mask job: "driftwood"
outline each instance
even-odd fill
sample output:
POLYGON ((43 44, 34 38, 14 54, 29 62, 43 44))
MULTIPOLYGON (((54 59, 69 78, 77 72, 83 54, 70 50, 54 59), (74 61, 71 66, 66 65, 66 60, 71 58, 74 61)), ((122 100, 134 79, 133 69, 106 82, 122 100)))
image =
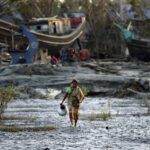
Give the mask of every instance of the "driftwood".
POLYGON ((150 93, 146 93, 133 90, 134 89, 127 88, 127 90, 135 94, 138 94, 136 95, 142 98, 144 98, 146 96, 148 98, 150 98, 150 93))
MULTIPOLYGON (((99 59, 100 61, 105 62, 110 62, 108 61, 115 62, 125 62, 129 60, 126 58, 107 58, 105 59, 99 59)), ((117 56, 116 55, 116 57, 117 57, 117 56)))
POLYGON ((102 67, 96 64, 92 63, 85 63, 80 65, 83 67, 87 67, 95 70, 96 71, 100 71, 105 73, 118 74, 118 71, 117 70, 109 69, 111 68, 102 67))

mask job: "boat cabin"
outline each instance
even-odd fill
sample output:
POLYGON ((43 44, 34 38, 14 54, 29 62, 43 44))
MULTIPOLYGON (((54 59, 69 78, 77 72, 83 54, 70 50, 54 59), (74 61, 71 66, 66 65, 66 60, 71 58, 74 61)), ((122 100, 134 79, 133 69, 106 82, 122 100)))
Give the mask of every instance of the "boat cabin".
POLYGON ((67 34, 71 32, 71 26, 70 19, 68 18, 59 18, 61 19, 54 17, 52 18, 42 18, 36 19, 26 24, 29 30, 32 31, 38 32, 51 35, 62 35, 67 34))

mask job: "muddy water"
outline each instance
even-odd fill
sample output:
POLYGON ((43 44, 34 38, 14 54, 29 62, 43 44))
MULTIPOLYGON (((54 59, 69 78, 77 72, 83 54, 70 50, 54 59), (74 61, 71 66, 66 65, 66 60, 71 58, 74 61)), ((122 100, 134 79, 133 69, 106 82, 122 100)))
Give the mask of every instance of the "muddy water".
POLYGON ((98 97, 94 98, 86 98, 81 107, 80 115, 81 117, 78 124, 78 128, 71 128, 68 117, 69 116, 61 117, 57 114, 57 107, 61 101, 60 99, 54 100, 55 99, 45 100, 36 99, 24 100, 16 100, 9 104, 4 116, 26 117, 30 118, 34 118, 36 120, 11 120, 5 121, 5 125, 14 125, 24 127, 55 126, 56 130, 49 131, 33 132, 20 132, 16 133, 4 132, 0 132, 0 150, 41 150, 45 148, 48 148, 52 150, 109 150, 150 150, 150 116, 147 115, 148 108, 144 106, 146 105, 140 100, 130 99, 100 98, 98 97), (108 121, 103 121, 97 120, 91 121, 83 117, 85 116, 97 113, 101 113, 102 107, 108 112, 108 101, 110 101, 111 107, 111 117, 108 121), (105 128, 108 127, 108 130, 105 128))

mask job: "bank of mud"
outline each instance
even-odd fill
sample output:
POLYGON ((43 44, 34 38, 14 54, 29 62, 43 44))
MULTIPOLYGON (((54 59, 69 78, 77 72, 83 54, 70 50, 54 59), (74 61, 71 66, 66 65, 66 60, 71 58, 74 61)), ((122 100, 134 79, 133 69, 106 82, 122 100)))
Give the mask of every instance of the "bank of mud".
POLYGON ((35 97, 36 94, 34 90, 35 88, 39 88, 63 90, 68 86, 72 79, 76 78, 80 81, 80 86, 86 87, 89 91, 89 95, 97 95, 99 94, 105 96, 114 96, 116 97, 133 96, 135 93, 127 89, 131 89, 139 92, 148 93, 149 95, 150 89, 150 83, 149 85, 150 77, 150 68, 149 64, 142 63, 136 62, 123 62, 107 61, 107 62, 98 60, 100 61, 95 61, 88 63, 82 63, 77 65, 75 64, 69 66, 55 67, 50 65, 42 64, 30 64, 18 65, 2 66, 0 69, 0 87, 12 85, 18 88, 27 93, 24 89, 26 89, 31 93, 29 98, 36 98, 40 98, 43 96, 35 97), (28 89, 32 88, 30 91, 28 89))

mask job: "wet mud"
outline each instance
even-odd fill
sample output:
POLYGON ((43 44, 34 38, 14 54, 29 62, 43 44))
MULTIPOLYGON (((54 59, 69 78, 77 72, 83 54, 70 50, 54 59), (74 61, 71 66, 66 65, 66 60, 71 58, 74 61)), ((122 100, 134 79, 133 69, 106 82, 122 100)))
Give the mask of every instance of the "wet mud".
POLYGON ((46 148, 53 150, 101 150, 150 150, 150 117, 148 114, 148 109, 143 100, 139 99, 130 98, 122 99, 116 98, 88 97, 83 101, 80 111, 80 117, 77 128, 71 128, 68 116, 60 117, 57 112, 57 108, 61 102, 61 98, 56 100, 52 99, 47 100, 41 99, 16 100, 9 104, 7 109, 4 115, 8 117, 15 116, 13 117, 35 118, 32 120, 16 120, 4 120, 2 125, 9 125, 21 127, 43 127, 52 126, 56 127, 56 130, 47 131, 31 132, 4 132, 0 131, 0 149, 7 150, 17 149, 22 150, 42 150, 46 148), (84 118, 86 115, 97 114, 101 113, 101 110, 104 109, 108 112, 108 101, 110 101, 110 107, 111 117, 107 121, 91 120, 84 118))

